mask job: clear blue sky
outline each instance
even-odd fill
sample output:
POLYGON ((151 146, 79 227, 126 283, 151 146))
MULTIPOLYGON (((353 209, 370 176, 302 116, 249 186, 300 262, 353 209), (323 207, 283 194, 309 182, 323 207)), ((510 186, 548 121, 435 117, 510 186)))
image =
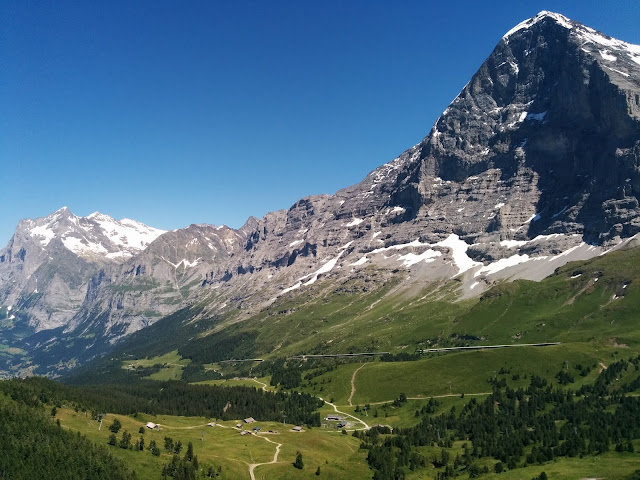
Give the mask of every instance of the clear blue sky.
POLYGON ((553 10, 623 40, 640 44, 640 2, 631 0, 606 4, 600 1, 520 1, 467 2, 307 0, 287 1, 125 1, 3 0, 0 5, 0 245, 5 245, 20 218, 44 216, 64 205, 83 217, 96 210, 118 218, 129 217, 163 229, 181 228, 195 222, 241 226, 249 215, 260 217, 268 211, 287 207, 308 194, 330 193, 361 180, 370 171, 420 141, 508 29, 542 10, 553 10))

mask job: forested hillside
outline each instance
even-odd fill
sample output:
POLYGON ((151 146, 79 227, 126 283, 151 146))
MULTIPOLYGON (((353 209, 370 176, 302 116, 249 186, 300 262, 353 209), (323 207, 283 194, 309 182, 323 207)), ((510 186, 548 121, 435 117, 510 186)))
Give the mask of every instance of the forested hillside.
MULTIPOLYGON (((135 474, 121 461, 113 457, 107 450, 105 446, 97 445, 80 434, 65 430, 51 418, 55 413, 54 406, 50 418, 42 411, 39 399, 31 395, 21 396, 17 401, 4 393, 0 393, 0 436, 2 444, 0 451, 0 478, 15 480, 49 479, 54 480, 127 480, 136 478, 135 474)), ((0 382, 3 387, 6 382, 0 382)))

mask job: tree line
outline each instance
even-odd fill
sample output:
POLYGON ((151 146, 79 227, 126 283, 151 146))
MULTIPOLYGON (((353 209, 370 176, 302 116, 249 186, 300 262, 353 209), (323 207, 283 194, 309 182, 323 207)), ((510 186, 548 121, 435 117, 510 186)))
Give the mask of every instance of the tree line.
POLYGON ((15 400, 31 406, 38 406, 42 404, 66 404, 97 413, 106 412, 129 415, 139 412, 155 415, 162 414, 188 416, 199 416, 227 420, 252 417, 260 421, 280 421, 284 414, 290 423, 320 426, 320 416, 317 411, 325 402, 308 394, 280 392, 268 392, 252 387, 229 387, 202 385, 193 385, 178 381, 157 382, 149 380, 131 384, 112 385, 70 386, 40 377, 32 377, 25 379, 14 379, 0 382, 0 391, 4 392, 15 400))

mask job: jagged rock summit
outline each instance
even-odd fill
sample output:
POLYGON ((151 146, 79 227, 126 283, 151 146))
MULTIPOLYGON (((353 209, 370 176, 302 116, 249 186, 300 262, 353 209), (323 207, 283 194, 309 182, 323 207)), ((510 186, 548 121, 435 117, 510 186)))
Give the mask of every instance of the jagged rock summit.
MULTIPOLYGON (((133 222, 92 216, 81 219, 62 209, 46 219, 22 221, 8 248, 0 252, 0 304, 13 306, 14 329, 2 332, 8 339, 62 371, 107 349, 116 340, 185 305, 199 303, 203 318, 224 315, 239 321, 282 297, 305 291, 331 292, 346 279, 360 280, 364 289, 393 280, 398 285, 393 293, 413 294, 430 284, 443 284, 455 278, 459 297, 478 295, 497 280, 519 278, 540 280, 568 261, 586 259, 626 244, 640 231, 640 47, 616 40, 556 13, 542 12, 510 30, 420 143, 369 174, 362 182, 332 194, 303 198, 288 209, 269 213, 261 219, 252 218, 239 230, 200 224, 166 233, 133 222), (35 348, 29 332, 10 337, 20 323, 42 330, 35 348), (34 295, 35 279, 63 279, 52 283, 45 294, 34 295)), ((31 361, 22 359, 10 367, 19 372, 31 361)))
POLYGON ((640 47, 615 40, 557 14, 543 12, 509 31, 458 96, 440 117, 427 137, 393 163, 378 170, 372 175, 388 179, 377 187, 389 191, 388 205, 396 204, 404 208, 412 220, 427 219, 459 234, 471 243, 493 234, 499 234, 501 239, 527 239, 541 233, 578 233, 591 242, 599 243, 638 233, 637 172, 640 107, 640 47), (452 204, 441 202, 447 191, 458 192, 452 204))

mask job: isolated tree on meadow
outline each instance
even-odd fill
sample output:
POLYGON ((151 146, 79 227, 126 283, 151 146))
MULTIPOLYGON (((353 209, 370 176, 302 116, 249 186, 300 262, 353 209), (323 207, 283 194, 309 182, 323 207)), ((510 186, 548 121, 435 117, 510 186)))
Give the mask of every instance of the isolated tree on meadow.
POLYGON ((164 437, 164 447, 166 451, 170 453, 171 452, 173 451, 174 447, 173 439, 170 437, 164 437))
POLYGON ((159 456, 161 452, 157 445, 155 440, 151 440, 150 444, 149 445, 149 449, 154 456, 159 456))
POLYGON ((193 445, 191 441, 189 441, 188 444, 187 450, 185 454, 184 459, 186 461, 192 461, 194 456, 193 447, 193 445))
POLYGON ((131 434, 129 433, 125 430, 124 432, 123 430, 122 438, 119 444, 120 448, 127 449, 128 449, 131 444, 131 434))
POLYGON ((122 426, 120 421, 116 418, 115 418, 112 423, 109 427, 109 430, 114 433, 118 433, 122 426))

